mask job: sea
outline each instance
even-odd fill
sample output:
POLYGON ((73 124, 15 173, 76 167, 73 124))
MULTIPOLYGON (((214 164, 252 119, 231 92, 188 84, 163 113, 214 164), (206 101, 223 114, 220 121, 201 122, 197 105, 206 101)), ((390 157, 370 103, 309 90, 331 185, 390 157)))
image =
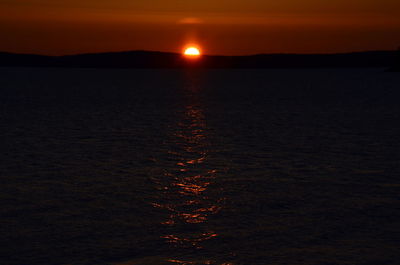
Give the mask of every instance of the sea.
POLYGON ((54 68, 0 68, 0 265, 272 265, 377 265, 400 264, 400 74, 386 72, 382 68, 302 69, 79 69, 54 68))

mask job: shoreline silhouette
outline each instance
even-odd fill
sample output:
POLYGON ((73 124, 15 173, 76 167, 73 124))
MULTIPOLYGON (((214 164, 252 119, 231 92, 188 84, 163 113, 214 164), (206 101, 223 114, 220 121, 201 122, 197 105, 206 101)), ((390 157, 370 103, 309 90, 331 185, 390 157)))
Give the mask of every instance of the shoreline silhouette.
POLYGON ((364 68, 377 67, 388 68, 393 71, 399 70, 398 51, 393 51, 373 51, 344 53, 322 54, 263 54, 244 56, 235 56, 205 55, 197 60, 188 60, 180 54, 176 53, 145 51, 134 51, 80 54, 75 55, 53 56, 30 54, 21 54, 4 52, 0 52, 0 67, 52 67, 75 68, 186 68, 190 67, 197 68, 229 68, 245 69, 258 68, 364 68))

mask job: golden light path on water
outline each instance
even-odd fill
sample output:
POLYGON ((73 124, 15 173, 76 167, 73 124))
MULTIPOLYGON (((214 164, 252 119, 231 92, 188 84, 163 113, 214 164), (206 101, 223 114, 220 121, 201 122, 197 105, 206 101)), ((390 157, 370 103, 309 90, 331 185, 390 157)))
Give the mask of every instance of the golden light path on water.
POLYGON ((199 89, 198 82, 189 75, 185 88, 187 96, 187 103, 184 107, 180 118, 171 130, 171 147, 167 154, 171 159, 171 166, 164 172, 162 177, 157 178, 161 197, 160 202, 155 202, 153 206, 168 211, 167 217, 162 223, 170 233, 161 236, 177 255, 170 257, 166 260, 172 264, 188 265, 197 264, 211 264, 228 265, 232 263, 218 263, 210 257, 199 258, 196 253, 204 249, 207 242, 220 236, 218 232, 208 225, 209 218, 221 210, 224 199, 219 197, 214 188, 210 188, 219 172, 207 164, 209 152, 211 147, 207 137, 207 127, 203 109, 198 98, 199 89))

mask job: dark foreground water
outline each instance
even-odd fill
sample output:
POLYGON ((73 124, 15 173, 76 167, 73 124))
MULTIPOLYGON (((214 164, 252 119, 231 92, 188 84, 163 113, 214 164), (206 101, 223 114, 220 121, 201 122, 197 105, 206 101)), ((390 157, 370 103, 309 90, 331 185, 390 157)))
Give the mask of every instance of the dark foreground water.
POLYGON ((308 70, 112 70, 68 69, 21 69, 1 68, 0 77, 0 265, 115 264, 212 264, 321 265, 344 264, 400 264, 400 74, 384 73, 382 69, 308 70))

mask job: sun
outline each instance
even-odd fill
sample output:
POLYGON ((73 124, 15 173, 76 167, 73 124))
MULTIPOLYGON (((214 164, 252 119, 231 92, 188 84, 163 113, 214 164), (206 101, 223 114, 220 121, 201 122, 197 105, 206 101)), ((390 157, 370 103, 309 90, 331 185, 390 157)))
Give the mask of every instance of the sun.
POLYGON ((191 58, 199 57, 201 54, 200 50, 199 49, 199 48, 192 46, 187 48, 184 51, 184 55, 188 57, 193 57, 191 58))

